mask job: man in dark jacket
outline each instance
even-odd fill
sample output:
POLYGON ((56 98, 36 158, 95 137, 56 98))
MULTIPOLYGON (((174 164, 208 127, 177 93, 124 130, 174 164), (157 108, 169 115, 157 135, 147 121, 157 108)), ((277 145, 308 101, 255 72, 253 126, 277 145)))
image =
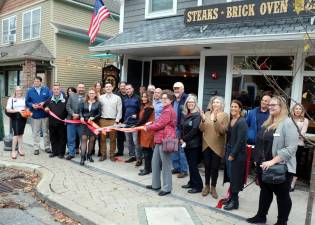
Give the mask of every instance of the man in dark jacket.
MULTIPOLYGON (((68 114, 67 118, 70 119, 76 120, 80 119, 79 116, 80 108, 79 108, 81 103, 84 102, 85 86, 83 83, 79 83, 77 87, 77 93, 74 93, 70 95, 67 102, 66 107, 68 114)), ((74 124, 68 123, 67 126, 67 133, 68 151, 69 155, 65 159, 70 160, 75 157, 75 152, 76 154, 75 146, 77 134, 80 138, 82 131, 81 124, 74 124)))
POLYGON ((46 153, 51 153, 48 126, 48 115, 43 109, 43 104, 51 97, 51 93, 48 87, 42 85, 42 78, 36 76, 34 79, 34 86, 30 88, 27 92, 25 100, 27 106, 32 112, 32 127, 34 146, 34 155, 38 155, 40 147, 40 132, 43 131, 44 143, 44 148, 46 153))
MULTIPOLYGON (((120 121, 120 123, 122 123, 124 122, 124 118, 125 112, 124 103, 125 99, 127 99, 126 86, 127 83, 125 81, 121 81, 118 85, 118 87, 119 91, 115 93, 121 98, 122 104, 122 117, 120 121)), ((123 156, 124 148, 125 137, 125 133, 120 131, 118 131, 116 132, 117 152, 114 156, 123 156)))
MULTIPOLYGON (((184 87, 183 83, 179 82, 176 82, 173 86, 174 93, 176 98, 173 103, 173 106, 175 111, 177 115, 177 120, 176 133, 178 138, 180 138, 181 132, 181 122, 183 114, 183 108, 188 95, 184 93, 184 87)), ((178 173, 177 177, 179 178, 183 178, 187 176, 188 170, 188 166, 187 161, 184 150, 180 145, 179 148, 177 152, 172 153, 172 160, 173 168, 172 173, 174 174, 178 173)))
MULTIPOLYGON (((66 146, 67 140, 66 138, 67 132, 65 123, 54 118, 54 117, 50 115, 49 118, 49 131, 51 144, 52 148, 52 152, 49 156, 49 157, 53 157, 58 156, 59 158, 63 158, 65 153, 66 146)), ((54 83, 53 88, 53 96, 45 102, 44 106, 46 113, 50 111, 63 120, 67 117, 66 103, 67 103, 65 96, 61 91, 60 84, 58 83, 54 83)))
MULTIPOLYGON (((139 97, 138 96, 134 94, 134 90, 132 85, 127 83, 126 88, 127 97, 124 101, 124 107, 125 111, 124 118, 124 122, 127 126, 131 127, 136 125, 138 121, 138 115, 141 106, 139 97)), ((139 164, 142 159, 142 153, 140 149, 139 150, 138 136, 138 132, 128 132, 130 133, 125 133, 127 142, 128 142, 129 156, 131 157, 125 162, 129 163, 138 160, 137 164, 139 164)))
POLYGON ((248 124, 247 136, 247 140, 248 144, 255 145, 256 136, 260 130, 262 125, 267 119, 269 116, 268 104, 269 104, 271 97, 268 95, 264 95, 261 100, 260 105, 260 107, 257 107, 251 110, 248 114, 246 118, 247 126, 248 124))

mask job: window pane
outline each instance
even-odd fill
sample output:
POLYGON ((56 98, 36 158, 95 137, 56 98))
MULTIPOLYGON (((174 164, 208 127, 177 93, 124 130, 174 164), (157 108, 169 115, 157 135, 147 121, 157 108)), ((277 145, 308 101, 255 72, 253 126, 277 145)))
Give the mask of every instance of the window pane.
POLYGON ((10 30, 15 30, 16 28, 16 17, 12 17, 9 22, 10 26, 10 30))
POLYGON ((173 0, 151 0, 151 12, 154 12, 164 10, 169 10, 173 9, 173 0))
POLYGON ((293 69, 293 65, 294 57, 292 56, 236 56, 234 57, 233 58, 233 69, 236 70, 291 70, 293 69))
POLYGON ((32 12, 32 23, 35 24, 39 24, 40 22, 40 9, 38 9, 33 11, 32 12))
POLYGON ((8 74, 8 94, 11 95, 11 92, 12 94, 14 90, 17 85, 17 77, 18 79, 17 75, 18 75, 17 71, 9 71, 8 74))
POLYGON ((305 61, 305 71, 315 71, 315 56, 310 56, 306 58, 305 61))
POLYGON ((9 22, 8 20, 3 20, 3 32, 8 32, 9 28, 8 26, 9 22))
POLYGON ((282 90, 289 96, 291 95, 292 77, 286 76, 268 76, 266 77, 258 75, 243 75, 241 76, 234 76, 232 86, 232 99, 237 99, 241 101, 245 109, 251 109, 260 105, 260 100, 264 94, 270 94, 272 95, 277 94, 273 88, 269 85, 268 81, 272 81, 277 83, 282 90))
POLYGON ((31 22, 31 12, 27 12, 29 13, 25 13, 23 17, 23 26, 29 26, 31 22))
POLYGON ((33 24, 32 29, 32 38, 36 38, 39 37, 40 27, 40 25, 38 24, 33 24))
MULTIPOLYGON (((315 77, 304 77, 303 87, 302 98, 302 103, 307 113, 306 117, 311 117, 308 119, 315 119, 315 77)), ((309 127, 308 129, 308 133, 312 133, 315 134, 315 123, 314 121, 310 121, 309 127)))
POLYGON ((30 26, 26 26, 25 28, 24 26, 23 33, 23 39, 25 40, 30 39, 30 26))

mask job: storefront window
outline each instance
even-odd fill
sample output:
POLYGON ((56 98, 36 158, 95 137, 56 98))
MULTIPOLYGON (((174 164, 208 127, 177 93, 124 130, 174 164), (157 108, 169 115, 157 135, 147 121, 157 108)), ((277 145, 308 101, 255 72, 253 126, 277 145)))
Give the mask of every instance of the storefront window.
POLYGON ((236 56, 234 57, 233 58, 233 69, 236 70, 289 70, 289 71, 293 69, 294 56, 236 56))
POLYGON ((268 94, 272 95, 279 94, 284 95, 280 92, 277 93, 270 83, 275 82, 289 97, 291 94, 292 76, 268 76, 268 77, 256 75, 236 75, 233 77, 232 90, 232 99, 237 99, 241 101, 245 109, 249 110, 260 105, 260 100, 264 94, 268 94))
POLYGON ((9 71, 8 74, 8 96, 11 96, 12 95, 15 88, 18 84, 18 71, 9 71))
POLYGON ((172 89, 172 86, 175 82, 180 81, 184 83, 185 87, 185 91, 188 93, 193 93, 198 94, 199 66, 199 59, 188 59, 186 60, 160 60, 152 62, 152 83, 159 87, 163 89, 172 89))
POLYGON ((173 9, 173 0, 150 0, 151 2, 151 12, 153 12, 165 10, 169 10, 173 9))

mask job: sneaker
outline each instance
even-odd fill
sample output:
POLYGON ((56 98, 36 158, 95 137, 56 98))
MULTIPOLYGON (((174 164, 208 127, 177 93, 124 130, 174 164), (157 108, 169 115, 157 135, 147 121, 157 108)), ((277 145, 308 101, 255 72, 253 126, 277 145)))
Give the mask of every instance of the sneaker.
POLYGON ((39 150, 34 150, 34 155, 39 155, 39 150))
POLYGON ((177 176, 177 178, 184 178, 188 176, 188 174, 186 173, 179 173, 177 176))
POLYGON ((136 164, 134 165, 137 167, 142 165, 142 160, 137 160, 136 164))
POLYGON ((127 160, 126 159, 125 163, 130 163, 136 161, 136 157, 133 156, 131 157, 127 160))
POLYGON ((122 156, 124 155, 120 153, 116 153, 115 152, 114 157, 122 156))

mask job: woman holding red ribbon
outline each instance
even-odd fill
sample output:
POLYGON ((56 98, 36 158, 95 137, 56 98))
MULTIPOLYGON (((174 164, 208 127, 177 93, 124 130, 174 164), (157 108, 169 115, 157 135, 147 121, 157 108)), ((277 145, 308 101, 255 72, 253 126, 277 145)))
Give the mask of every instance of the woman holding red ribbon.
POLYGON ((87 127, 86 123, 97 123, 101 115, 101 105, 95 92, 94 89, 90 89, 86 97, 85 101, 80 104, 80 117, 82 124, 82 133, 81 154, 81 158, 80 165, 84 165, 85 160, 87 159, 91 162, 94 162, 91 155, 96 137, 96 135, 87 127), (87 148, 88 148, 88 152, 86 153, 87 148))
POLYGON ((23 91, 21 87, 17 86, 14 91, 14 92, 13 96, 9 98, 7 102, 6 111, 10 116, 12 124, 13 134, 12 149, 11 156, 12 160, 17 158, 17 157, 16 147, 18 143, 18 153, 20 156, 24 156, 23 145, 23 136, 25 128, 26 123, 26 119, 23 115, 23 110, 24 112, 26 108, 25 103, 25 96, 23 96, 23 91))
MULTIPOLYGON (((153 132, 149 131, 145 131, 141 130, 139 133, 140 141, 140 145, 142 149, 144 156, 144 169, 140 171, 139 175, 142 176, 149 174, 152 172, 151 164, 153 152, 154 142, 153 132)), ((144 125, 149 122, 154 122, 154 109, 152 103, 152 96, 153 95, 148 92, 143 92, 141 96, 142 104, 142 105, 141 109, 139 113, 139 121, 136 126, 140 126, 144 125)))

